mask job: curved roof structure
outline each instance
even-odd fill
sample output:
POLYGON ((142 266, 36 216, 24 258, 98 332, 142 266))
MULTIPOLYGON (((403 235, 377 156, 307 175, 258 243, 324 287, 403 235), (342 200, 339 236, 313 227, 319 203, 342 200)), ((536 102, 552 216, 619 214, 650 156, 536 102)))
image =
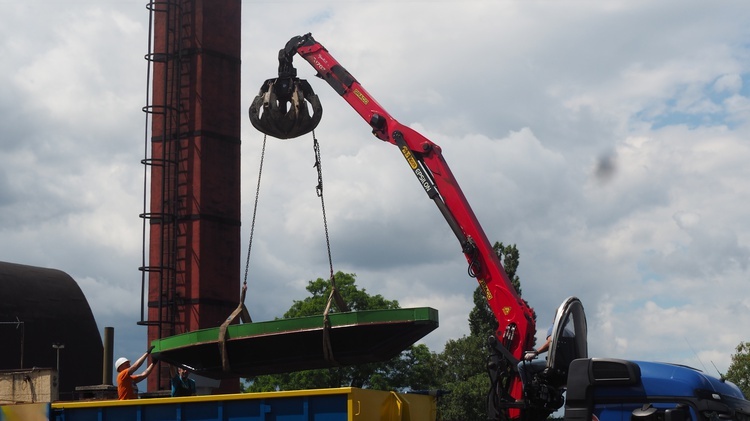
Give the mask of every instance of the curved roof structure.
POLYGON ((34 367, 47 368, 56 368, 58 350, 60 359, 59 390, 60 399, 71 399, 76 386, 101 385, 103 352, 102 340, 88 302, 76 282, 67 274, 58 270, 4 262, 0 262, 0 333, 3 340, 0 349, 0 370, 30 369, 34 367), (62 344, 65 348, 55 349, 52 344, 62 344))

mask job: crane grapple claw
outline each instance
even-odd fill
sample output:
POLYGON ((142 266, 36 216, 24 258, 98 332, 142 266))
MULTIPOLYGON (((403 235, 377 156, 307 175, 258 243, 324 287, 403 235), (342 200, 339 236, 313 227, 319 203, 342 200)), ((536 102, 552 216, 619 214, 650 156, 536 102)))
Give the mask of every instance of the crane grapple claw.
POLYGON ((306 80, 293 77, 281 77, 266 80, 261 87, 259 93, 253 101, 249 109, 249 117, 253 126, 262 133, 281 139, 289 139, 298 137, 315 129, 321 120, 322 114, 322 107, 318 98, 310 85, 306 80))

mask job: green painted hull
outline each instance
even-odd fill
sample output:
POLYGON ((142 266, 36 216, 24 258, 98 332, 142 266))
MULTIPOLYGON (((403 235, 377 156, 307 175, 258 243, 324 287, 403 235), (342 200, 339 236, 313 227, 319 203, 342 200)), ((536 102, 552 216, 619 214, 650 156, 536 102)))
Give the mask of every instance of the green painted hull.
POLYGON ((227 330, 226 355, 229 367, 228 372, 223 369, 219 338, 220 328, 203 329, 153 341, 155 358, 191 369, 198 374, 214 378, 251 376, 384 361, 392 358, 438 327, 438 312, 430 307, 387 310, 375 310, 329 314, 330 327, 328 335, 333 356, 331 360, 324 351, 325 340, 323 315, 251 323, 230 325, 227 330))

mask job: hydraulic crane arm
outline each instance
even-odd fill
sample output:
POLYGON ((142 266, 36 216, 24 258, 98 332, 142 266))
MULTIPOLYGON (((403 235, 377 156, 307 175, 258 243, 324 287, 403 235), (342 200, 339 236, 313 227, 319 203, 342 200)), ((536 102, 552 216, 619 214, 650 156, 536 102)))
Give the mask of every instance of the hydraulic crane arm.
MULTIPOLYGON (((298 54, 313 66, 317 72, 317 76, 325 80, 370 126, 375 137, 397 146, 429 198, 434 202, 457 238, 469 265, 469 274, 477 279, 499 324, 496 335, 502 357, 515 372, 515 365, 534 344, 535 328, 532 311, 516 292, 466 198, 444 158, 440 147, 414 130, 400 123, 383 108, 341 64, 320 44, 310 35, 293 37, 279 53, 279 82, 285 78, 296 80, 296 70, 292 64, 293 55, 298 54)), ((521 384, 515 375, 505 387, 513 398, 521 398, 521 384)))
POLYGON ((518 360, 536 335, 531 311, 526 304, 516 293, 488 239, 442 154, 441 147, 414 130, 400 123, 383 108, 341 64, 319 43, 308 34, 292 38, 280 53, 280 76, 292 68, 292 59, 295 53, 300 55, 318 72, 317 76, 323 79, 371 126, 373 134, 380 139, 397 146, 430 199, 433 200, 456 236, 467 259, 471 275, 477 278, 500 325, 498 334, 501 338, 509 324, 516 328, 515 340, 507 347, 518 360))

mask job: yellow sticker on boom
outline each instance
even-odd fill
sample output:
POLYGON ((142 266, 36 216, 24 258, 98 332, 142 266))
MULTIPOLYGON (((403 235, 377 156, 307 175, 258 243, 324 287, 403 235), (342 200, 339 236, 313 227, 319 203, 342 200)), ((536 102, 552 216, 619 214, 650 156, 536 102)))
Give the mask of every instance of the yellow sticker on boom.
POLYGON ((415 170, 418 166, 417 162, 413 155, 407 146, 402 146, 401 151, 403 155, 412 169, 415 170))
POLYGON ((361 92, 357 89, 356 88, 353 90, 353 94, 359 98, 364 105, 366 105, 370 102, 368 98, 361 92))
POLYGON ((485 294, 488 301, 492 299, 494 297, 493 296, 486 284, 486 282, 482 279, 478 279, 480 286, 485 294))

